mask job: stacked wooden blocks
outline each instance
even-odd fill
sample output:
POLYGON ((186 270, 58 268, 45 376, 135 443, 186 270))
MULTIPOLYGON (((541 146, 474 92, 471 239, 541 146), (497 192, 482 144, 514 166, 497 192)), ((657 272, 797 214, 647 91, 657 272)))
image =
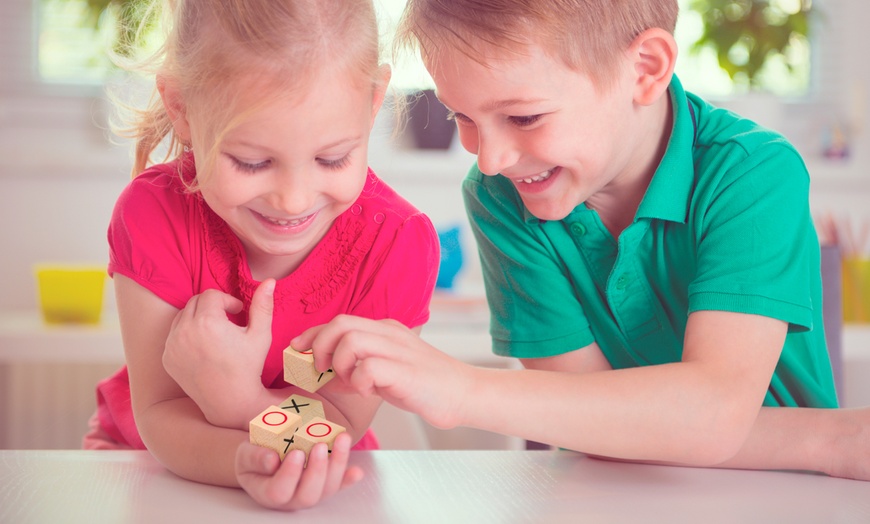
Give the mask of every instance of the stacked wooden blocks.
MULTIPOLYGON (((330 451, 337 435, 345 431, 345 428, 326 419, 322 403, 317 400, 295 394, 287 398, 279 406, 271 405, 249 422, 250 443, 275 450, 282 459, 293 449, 302 449, 307 456, 316 443, 326 442, 330 451)), ((316 391, 335 376, 333 371, 318 372, 314 365, 313 352, 309 350, 300 352, 288 347, 283 353, 285 381, 312 393, 316 391)))

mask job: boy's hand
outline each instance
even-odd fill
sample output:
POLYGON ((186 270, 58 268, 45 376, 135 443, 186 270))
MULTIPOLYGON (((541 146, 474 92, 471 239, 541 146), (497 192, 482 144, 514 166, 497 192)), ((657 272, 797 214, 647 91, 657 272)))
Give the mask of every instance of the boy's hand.
POLYGON ((236 298, 216 290, 208 290, 191 298, 187 305, 176 316, 172 324, 163 355, 163 365, 167 372, 199 407, 210 424, 223 427, 246 428, 251 416, 248 404, 257 401, 264 388, 260 380, 263 364, 271 344, 271 328, 275 280, 267 279, 257 288, 252 299, 247 327, 236 326, 226 315, 240 312, 243 304, 236 298))
POLYGON ((245 442, 238 447, 235 462, 235 468, 237 479, 242 488, 258 503, 268 508, 280 510, 296 510, 313 506, 340 490, 357 482, 363 477, 363 471, 357 467, 347 467, 351 444, 351 437, 346 432, 337 437, 334 443, 332 453, 328 454, 326 444, 317 444, 310 452, 307 467, 303 468, 305 458, 302 450, 292 450, 281 463, 277 452, 245 442))
POLYGON ((463 406, 471 388, 473 367, 450 357, 422 340, 418 335, 403 325, 393 320, 378 321, 346 315, 340 315, 327 324, 311 328, 292 341, 292 347, 309 347, 313 348, 316 368, 322 371, 330 368, 355 391, 364 396, 375 394, 399 408, 416 413, 433 426, 440 428, 451 428, 461 423, 463 406))

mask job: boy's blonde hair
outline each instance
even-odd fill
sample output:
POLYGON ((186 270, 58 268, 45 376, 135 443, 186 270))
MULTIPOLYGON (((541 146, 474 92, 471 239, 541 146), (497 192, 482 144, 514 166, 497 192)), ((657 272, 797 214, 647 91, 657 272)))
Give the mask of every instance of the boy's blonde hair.
MULTIPOLYGON (((356 85, 348 85, 353 89, 372 88, 379 79, 379 35, 372 0, 165 0, 163 5, 166 39, 159 51, 143 64, 160 76, 180 94, 186 114, 197 114, 197 123, 204 123, 205 129, 198 131, 212 146, 210 151, 196 151, 198 159, 205 167, 189 185, 192 190, 205 182, 217 156, 217 149, 223 137, 253 113, 276 99, 308 87, 305 82, 320 68, 341 68, 356 85)), ((134 177, 149 165, 155 149, 166 139, 169 143, 166 159, 179 157, 184 145, 175 134, 170 118, 155 87, 149 106, 137 113, 126 135, 136 140, 136 154, 133 171, 134 177)))
POLYGON ((529 44, 537 44, 572 68, 586 73, 599 85, 607 85, 615 78, 616 56, 627 48, 634 38, 647 29, 658 27, 673 33, 678 13, 677 0, 409 0, 399 24, 396 37, 397 51, 419 48, 430 66, 439 67, 434 61, 440 48, 452 48, 485 65, 492 57, 486 53, 522 54, 529 44))

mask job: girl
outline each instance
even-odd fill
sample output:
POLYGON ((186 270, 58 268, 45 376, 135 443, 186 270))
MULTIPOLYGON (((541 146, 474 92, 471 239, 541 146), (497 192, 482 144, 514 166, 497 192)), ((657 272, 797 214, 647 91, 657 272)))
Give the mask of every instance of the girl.
POLYGON ((292 337, 341 313, 398 321, 417 333, 426 320, 438 264, 437 236, 429 220, 379 180, 367 166, 368 138, 390 77, 389 67, 379 65, 377 28, 371 0, 169 0, 171 23, 156 75, 157 96, 136 124, 136 175, 117 202, 108 233, 110 248, 109 272, 114 278, 127 366, 98 386, 99 410, 85 448, 146 448, 173 473, 198 482, 243 487, 256 501, 270 508, 291 509, 310 506, 359 478, 360 470, 346 467, 350 448, 375 449, 377 441, 366 431, 381 400, 361 397, 337 380, 317 391, 328 418, 349 429, 336 440, 330 459, 323 444, 314 448, 304 470, 302 452, 291 452, 282 463, 275 452, 248 444, 247 424, 260 410, 299 391, 283 382, 281 353, 292 337), (149 166, 150 155, 164 138, 169 141, 171 162, 149 166))
POLYGON ((555 0, 551 2, 410 0, 398 36, 419 45, 442 102, 454 112, 462 145, 477 156, 462 189, 480 253, 490 309, 494 351, 521 359, 526 370, 478 369, 450 359, 394 323, 346 317, 304 333, 295 343, 314 348, 318 367, 328 366, 360 392, 379 395, 441 427, 470 426, 615 459, 689 465, 766 469, 809 469, 849 478, 870 479, 870 409, 835 410, 836 395, 822 327, 819 245, 808 211, 809 176, 799 155, 783 137, 685 92, 673 72, 677 51, 672 33, 678 12, 676 0, 555 0))

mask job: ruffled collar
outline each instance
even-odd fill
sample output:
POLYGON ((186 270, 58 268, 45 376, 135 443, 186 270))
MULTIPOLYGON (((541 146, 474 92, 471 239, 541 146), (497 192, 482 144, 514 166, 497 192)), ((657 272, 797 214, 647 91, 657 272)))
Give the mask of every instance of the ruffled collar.
MULTIPOLYGON (((278 281, 275 290, 275 307, 277 312, 292 301, 301 301, 305 306, 305 313, 315 312, 325 305, 349 282, 362 260, 372 247, 382 224, 366 219, 364 215, 351 213, 352 206, 336 219, 324 237, 294 272, 278 281)), ((200 194, 196 194, 204 231, 209 268, 216 281, 223 286, 223 291, 242 300, 247 312, 254 291, 260 283, 253 279, 242 243, 225 222, 211 210, 200 194)), ((366 186, 355 204, 359 204, 374 188, 380 181, 370 170, 366 186)))

